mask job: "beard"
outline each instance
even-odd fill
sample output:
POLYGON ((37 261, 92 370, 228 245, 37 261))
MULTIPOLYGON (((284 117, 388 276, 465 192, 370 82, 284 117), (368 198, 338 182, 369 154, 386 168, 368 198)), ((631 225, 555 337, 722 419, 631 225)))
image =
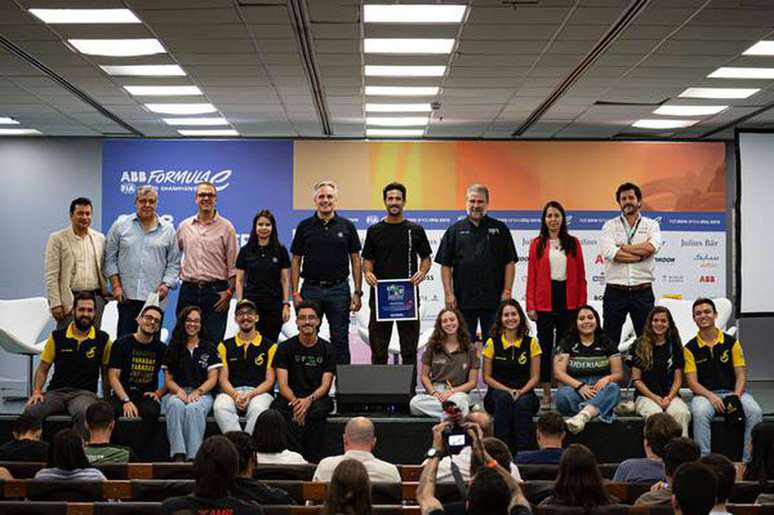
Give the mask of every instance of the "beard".
POLYGON ((93 319, 88 317, 82 316, 74 319, 74 323, 78 330, 83 331, 90 329, 93 324, 93 319))

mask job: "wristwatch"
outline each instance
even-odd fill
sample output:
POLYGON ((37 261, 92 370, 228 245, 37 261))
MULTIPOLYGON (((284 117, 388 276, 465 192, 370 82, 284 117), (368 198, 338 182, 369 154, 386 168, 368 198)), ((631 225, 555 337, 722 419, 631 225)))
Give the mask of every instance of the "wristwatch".
POLYGON ((441 458, 441 452, 436 449, 431 447, 431 448, 426 451, 425 458, 428 459, 437 458, 441 458))
POLYGON ((127 397, 123 399, 122 402, 124 404, 131 402, 131 399, 128 397, 127 397))
POLYGON ((361 297, 363 296, 363 291, 361 290, 356 290, 352 293, 361 297))

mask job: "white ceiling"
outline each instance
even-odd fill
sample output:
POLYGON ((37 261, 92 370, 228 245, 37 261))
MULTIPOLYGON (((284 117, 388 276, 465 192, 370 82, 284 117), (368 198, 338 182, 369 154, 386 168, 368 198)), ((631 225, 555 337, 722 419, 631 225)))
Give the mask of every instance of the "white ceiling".
MULTIPOLYGON (((364 85, 440 85, 439 108, 433 112, 426 133, 430 138, 509 138, 554 91, 610 29, 629 5, 629 0, 514 0, 493 0, 401 2, 406 3, 468 3, 468 16, 462 25, 378 25, 361 23, 363 0, 298 0, 308 21, 313 71, 306 70, 291 7, 290 0, 0 0, 0 35, 90 98, 98 107, 82 99, 39 68, 0 47, 0 116, 9 116, 50 136, 133 135, 172 137, 178 133, 141 105, 146 102, 193 102, 197 97, 131 97, 121 85, 196 85, 243 137, 322 137, 325 116, 333 137, 360 138, 365 137, 364 85), (71 51, 62 40, 73 38, 158 37, 169 53, 141 58, 88 57, 71 51), (128 7, 144 22, 138 25, 47 25, 27 12, 27 8, 128 7), (459 40, 453 55, 421 56, 363 55, 362 37, 454 37, 459 40), (386 79, 363 76, 364 64, 449 64, 443 78, 386 79), (176 78, 137 78, 109 77, 97 66, 107 64, 180 64, 189 76, 176 78), (314 102, 313 85, 320 84, 319 106, 314 102)), ((660 137, 730 139, 737 121, 774 103, 774 80, 709 79, 705 77, 720 66, 774 66, 774 57, 743 57, 739 54, 761 39, 774 39, 774 0, 653 0, 558 100, 521 134, 520 138, 609 138, 648 134, 660 137), (688 129, 661 132, 632 129, 634 120, 654 117, 651 112, 664 101, 682 104, 729 104, 733 107, 688 129), (687 87, 755 87, 763 90, 746 100, 691 100, 674 98, 687 87)), ((746 120, 741 126, 774 128, 774 108, 746 120)), ((380 97, 379 102, 429 101, 422 99, 380 97)))

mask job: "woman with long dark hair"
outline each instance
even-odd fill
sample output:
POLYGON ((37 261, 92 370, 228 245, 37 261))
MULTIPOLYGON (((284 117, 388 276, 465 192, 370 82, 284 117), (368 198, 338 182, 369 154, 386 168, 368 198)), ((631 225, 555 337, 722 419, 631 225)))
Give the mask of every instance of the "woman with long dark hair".
POLYGON ((454 402, 460 409, 464 417, 469 411, 468 393, 476 387, 480 362, 476 348, 471 342, 462 314, 456 309, 443 308, 438 314, 433 331, 424 350, 421 362, 421 381, 426 393, 416 394, 410 401, 411 414, 419 416, 428 416, 438 419, 443 418, 442 404, 447 401, 454 402))
POLYGON ((559 202, 553 200, 546 203, 541 218, 540 235, 532 240, 530 245, 527 275, 526 300, 527 314, 532 321, 537 321, 538 339, 542 349, 540 379, 543 386, 543 403, 549 406, 551 402, 552 357, 554 347, 570 327, 578 307, 587 303, 587 286, 582 248, 579 240, 568 233, 566 212, 559 202))
POLYGON ((559 343, 554 360, 554 374, 558 382, 564 385, 558 389, 555 401, 557 410, 562 414, 571 416, 566 422, 568 430, 574 434, 581 432, 590 420, 598 416, 602 422, 611 423, 615 417, 614 410, 620 400, 620 388, 618 384, 623 378, 623 363, 617 347, 602 330, 599 314, 592 306, 586 305, 580 307, 576 315, 575 323, 559 343))
POLYGON ((483 350, 483 378, 488 387, 484 402, 485 409, 494 416, 494 436, 507 443, 514 455, 519 449, 527 449, 534 435, 533 416, 538 412, 540 405, 534 389, 539 380, 541 348, 536 338, 530 336, 529 329, 525 314, 519 302, 513 299, 507 299, 500 304, 495 321, 483 350))
POLYGON ((691 415, 688 407, 679 395, 685 363, 682 342, 670 311, 662 306, 655 306, 648 315, 642 335, 634 342, 630 360, 632 375, 632 381, 636 390, 635 411, 645 419, 656 413, 667 412, 681 425, 683 437, 687 437, 691 415))
POLYGON ((256 464, 304 464, 308 463, 301 454, 288 449, 288 427, 284 417, 280 412, 274 409, 267 409, 258 416, 252 433, 256 455, 256 464))
POLYGON ((334 471, 328 486, 326 498, 323 510, 323 515, 368 515, 372 514, 371 495, 371 486, 367 470, 361 462, 353 459, 346 459, 339 463, 334 471))
POLYGON ((201 308, 194 306, 187 306, 181 310, 171 337, 163 365, 165 384, 169 393, 162 399, 162 407, 165 411, 167 434, 170 446, 170 456, 176 461, 193 460, 202 442, 206 427, 206 417, 213 405, 212 390, 217 384, 219 369, 223 366, 215 348, 203 332, 201 308))
POLYGON ((276 220, 271 211, 265 209, 258 212, 253 219, 250 235, 247 243, 240 249, 236 263, 236 291, 238 300, 249 299, 256 305, 259 317, 257 327, 259 333, 273 342, 277 342, 282 326, 290 317, 289 287, 290 283, 290 260, 287 250, 279 241, 276 220))
POLYGON ((98 480, 105 481, 106 478, 101 471, 91 466, 85 453, 83 439, 72 429, 67 428, 57 432, 49 448, 46 468, 39 470, 35 475, 35 479, 46 480, 98 480))
POLYGON ((587 447, 581 444, 571 444, 563 453, 560 461, 558 474, 551 495, 540 503, 541 506, 554 505, 583 508, 587 512, 597 506, 615 504, 616 500, 607 495, 595 456, 587 447))
MULTIPOLYGON (((774 480, 774 422, 765 420, 754 426, 751 432, 751 458, 744 468, 743 479, 747 481, 756 481, 764 483, 770 480, 774 480)), ((769 494, 769 503, 774 502, 774 494, 769 494)))

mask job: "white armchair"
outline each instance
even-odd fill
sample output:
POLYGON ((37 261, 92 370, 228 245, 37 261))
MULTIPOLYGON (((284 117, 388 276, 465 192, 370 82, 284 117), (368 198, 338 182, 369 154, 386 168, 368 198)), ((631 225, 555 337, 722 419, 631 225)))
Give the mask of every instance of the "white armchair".
POLYGON ((26 299, 0 300, 0 346, 9 353, 26 355, 28 359, 27 395, 32 393, 33 372, 33 364, 34 356, 41 353, 45 345, 46 340, 38 342, 36 341, 39 336, 51 319, 47 299, 42 297, 24 298, 26 299))

